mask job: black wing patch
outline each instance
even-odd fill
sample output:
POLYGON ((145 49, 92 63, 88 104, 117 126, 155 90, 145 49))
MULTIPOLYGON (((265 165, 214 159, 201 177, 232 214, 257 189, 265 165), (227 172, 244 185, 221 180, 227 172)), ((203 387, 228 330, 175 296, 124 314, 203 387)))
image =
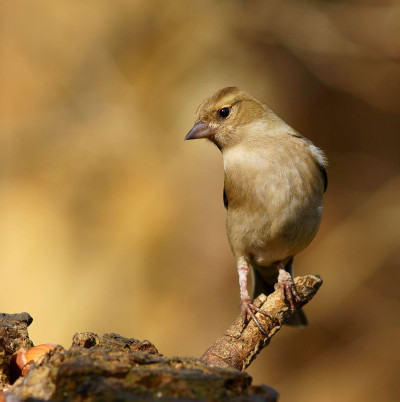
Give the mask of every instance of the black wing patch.
POLYGON ((228 208, 228 201, 227 196, 224 188, 223 191, 223 200, 224 206, 227 210, 228 208))
POLYGON ((328 179, 326 170, 324 166, 320 165, 319 166, 320 170, 322 174, 324 182, 324 192, 326 192, 328 184, 328 179))

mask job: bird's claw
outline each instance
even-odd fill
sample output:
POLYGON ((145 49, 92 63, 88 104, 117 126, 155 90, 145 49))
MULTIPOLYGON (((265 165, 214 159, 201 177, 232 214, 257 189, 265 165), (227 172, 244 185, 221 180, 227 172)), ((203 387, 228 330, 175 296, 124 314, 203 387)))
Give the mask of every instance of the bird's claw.
POLYGON ((248 315, 253 320, 261 332, 264 336, 267 336, 267 333, 256 318, 255 313, 259 312, 260 313, 267 317, 268 317, 268 314, 264 311, 257 307, 248 300, 243 300, 241 304, 241 312, 243 323, 247 322, 248 315))
POLYGON ((295 304, 295 302, 298 303, 302 301, 302 300, 296 289, 295 285, 292 278, 291 278, 290 274, 288 274, 289 278, 286 278, 282 280, 279 280, 275 285, 275 290, 276 290, 280 289, 281 291, 282 300, 289 303, 291 310, 293 311, 296 309, 295 304))

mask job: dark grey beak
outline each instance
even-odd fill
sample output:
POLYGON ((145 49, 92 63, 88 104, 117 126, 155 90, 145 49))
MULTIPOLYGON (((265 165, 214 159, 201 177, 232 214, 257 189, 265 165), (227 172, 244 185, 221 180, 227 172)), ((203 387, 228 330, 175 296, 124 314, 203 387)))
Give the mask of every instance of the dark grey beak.
POLYGON ((205 123, 200 121, 197 121, 193 127, 188 133, 185 138, 185 140, 197 139, 202 138, 207 138, 215 134, 215 131, 209 125, 209 123, 205 123))

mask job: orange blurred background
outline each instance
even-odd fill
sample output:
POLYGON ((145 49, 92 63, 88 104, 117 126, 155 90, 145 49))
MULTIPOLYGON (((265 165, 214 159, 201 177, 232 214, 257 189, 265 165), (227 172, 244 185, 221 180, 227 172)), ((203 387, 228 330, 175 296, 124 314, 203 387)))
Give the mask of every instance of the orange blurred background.
POLYGON ((183 142, 184 136, 192 126, 194 113, 201 100, 220 87, 236 85, 264 101, 283 119, 326 151, 330 164, 323 223, 315 242, 295 260, 296 275, 320 274, 325 282, 317 296, 306 309, 310 324, 305 330, 284 327, 248 370, 256 383, 267 383, 280 391, 282 401, 391 401, 399 395, 399 372, 400 156, 400 5, 398 1, 359 0, 347 1, 183 1, 44 1, 1 2, 0 69, 0 275, 1 279, 0 312, 29 312, 35 319, 29 330, 34 343, 55 342, 68 347, 75 331, 116 332, 124 336, 152 340, 163 354, 199 356, 228 327, 240 311, 236 268, 225 234, 225 213, 222 201, 223 172, 220 151, 205 141, 183 142))

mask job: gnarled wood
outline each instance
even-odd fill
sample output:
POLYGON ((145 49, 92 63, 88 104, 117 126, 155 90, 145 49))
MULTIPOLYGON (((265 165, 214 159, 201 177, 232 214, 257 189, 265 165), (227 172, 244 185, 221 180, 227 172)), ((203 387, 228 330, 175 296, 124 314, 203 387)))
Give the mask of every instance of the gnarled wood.
MULTIPOLYGON (((245 326, 244 326, 240 315, 228 330, 221 336, 216 341, 201 357, 201 361, 220 367, 231 367, 242 371, 246 369, 255 358, 258 353, 269 343, 272 337, 291 316, 292 312, 282 299, 280 290, 274 292, 267 297, 262 294, 253 303, 262 310, 268 313, 268 318, 258 312, 257 317, 267 334, 265 337, 251 319, 245 326)), ((310 301, 322 284, 322 279, 317 276, 308 276, 295 278, 295 284, 298 292, 302 299, 302 302, 296 303, 296 307, 300 307, 310 301)))

